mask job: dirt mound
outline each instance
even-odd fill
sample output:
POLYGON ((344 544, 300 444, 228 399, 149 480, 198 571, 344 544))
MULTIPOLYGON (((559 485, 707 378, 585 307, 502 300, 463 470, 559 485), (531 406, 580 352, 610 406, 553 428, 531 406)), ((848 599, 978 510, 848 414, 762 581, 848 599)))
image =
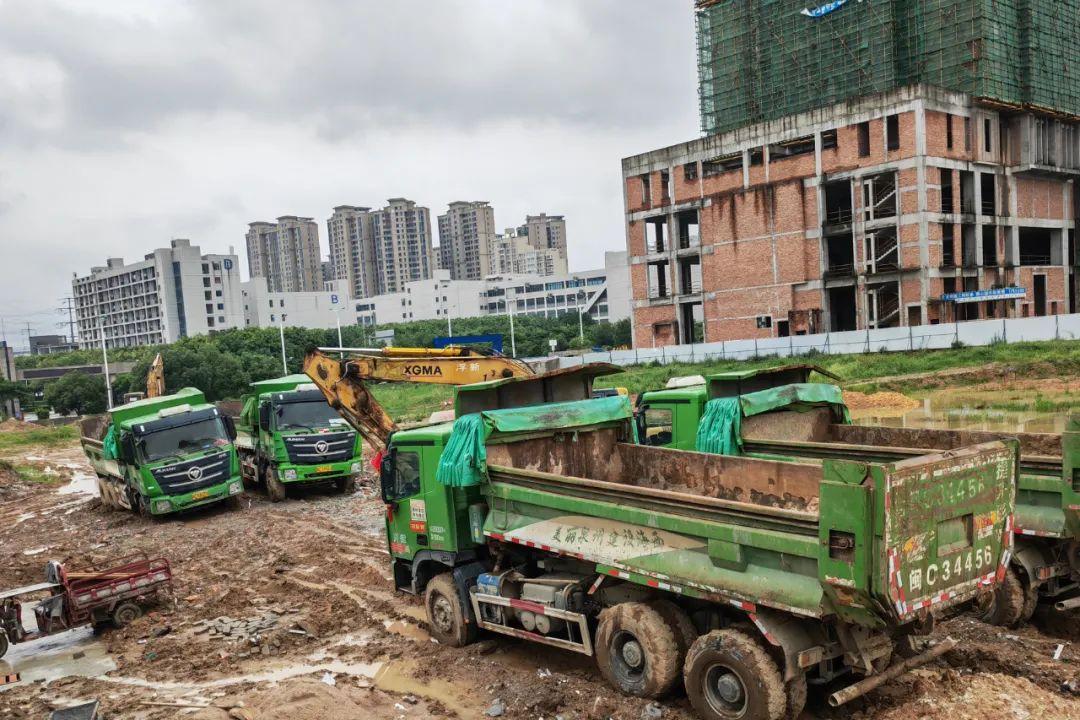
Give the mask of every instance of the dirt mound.
POLYGON ((1075 720, 1078 710, 1076 701, 1046 690, 1025 679, 1001 674, 983 674, 961 675, 952 670, 938 674, 930 671, 918 673, 915 688, 924 691, 920 698, 880 713, 874 712, 873 717, 882 720, 984 720, 990 718, 1008 718, 1037 720, 1075 720))
POLYGON ((0 423, 0 433, 19 432, 23 432, 40 428, 36 424, 22 421, 13 418, 9 418, 0 423))
POLYGON ((843 394, 845 404, 852 410, 876 409, 883 408, 909 410, 919 407, 919 401, 897 392, 886 391, 869 394, 856 391, 846 390, 843 394))

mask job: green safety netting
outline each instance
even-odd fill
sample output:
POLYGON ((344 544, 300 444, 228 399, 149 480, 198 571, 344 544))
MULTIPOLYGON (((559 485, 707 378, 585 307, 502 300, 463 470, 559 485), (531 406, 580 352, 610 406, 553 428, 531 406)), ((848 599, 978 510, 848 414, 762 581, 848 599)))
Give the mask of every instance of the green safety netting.
POLYGON ((466 487, 480 484, 486 471, 486 441, 494 433, 515 433, 570 429, 632 418, 632 409, 626 396, 611 397, 488 411, 466 415, 456 420, 448 442, 441 455, 436 474, 437 481, 449 487, 466 487))
POLYGON ((695 450, 702 452, 726 455, 741 455, 741 423, 742 413, 738 396, 710 399, 706 404, 704 412, 699 424, 695 442, 695 450))
POLYGON ((747 417, 780 409, 804 412, 817 407, 830 406, 838 420, 846 424, 850 424, 850 414, 844 402, 841 389, 834 385, 822 383, 802 383, 783 386, 746 394, 740 396, 742 414, 747 417))
POLYGON ((103 439, 103 455, 105 459, 118 459, 118 450, 115 424, 110 424, 109 428, 103 439))
POLYGON ((841 389, 834 385, 818 383, 791 384, 737 396, 717 398, 708 401, 699 424, 695 445, 696 451, 727 455, 740 455, 742 446, 741 431, 741 418, 778 410, 805 412, 818 407, 829 406, 840 423, 851 424, 850 414, 843 400, 841 389))

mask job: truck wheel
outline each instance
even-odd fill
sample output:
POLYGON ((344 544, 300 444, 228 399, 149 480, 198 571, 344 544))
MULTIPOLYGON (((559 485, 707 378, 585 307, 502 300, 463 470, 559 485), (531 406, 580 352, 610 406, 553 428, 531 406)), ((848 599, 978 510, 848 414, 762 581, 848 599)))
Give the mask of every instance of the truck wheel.
POLYGON ((141 607, 134 603, 129 602, 125 602, 118 605, 113 611, 111 617, 112 624, 117 628, 122 628, 130 624, 143 615, 141 607))
POLYGON ((1039 584, 1031 582, 1026 572, 1022 579, 1024 590, 1024 600, 1020 618, 1018 624, 1025 624, 1029 622, 1033 616, 1037 608, 1039 599, 1039 584))
POLYGON ((808 689, 806 677, 804 673, 800 673, 797 677, 785 683, 785 692, 787 707, 784 716, 784 720, 797 720, 802 713, 807 703, 808 689))
POLYGON ((425 604, 430 634, 441 643, 453 647, 462 647, 474 641, 477 633, 476 625, 468 621, 458 590, 451 573, 443 573, 432 578, 428 583, 425 595, 425 604))
POLYGON ((988 624, 1000 626, 1011 626, 1020 620, 1024 611, 1025 591, 1024 585, 1016 569, 1011 564, 1006 571, 1004 579, 997 587, 982 608, 981 619, 988 624))
POLYGON ((276 474, 269 465, 264 470, 263 476, 265 485, 269 499, 275 503, 282 501, 286 498, 286 490, 285 486, 276 476, 276 474))
POLYGON ((354 475, 349 475, 349 476, 335 480, 335 486, 338 492, 349 496, 355 492, 356 484, 356 479, 354 475))
POLYGON ((5 655, 7 651, 9 646, 9 642, 6 633, 2 630, 0 630, 0 659, 5 655))
POLYGON ((140 493, 136 493, 136 503, 134 506, 141 517, 147 519, 153 519, 149 502, 144 495, 140 493))
POLYGON ((679 651, 678 665, 681 669, 687 652, 699 635, 692 621, 685 611, 673 602, 667 599, 659 599, 648 603, 661 614, 665 621, 675 633, 679 651))
POLYGON ((738 630, 726 629, 711 632, 698 638, 688 653, 684 667, 684 679, 690 701, 699 716, 706 720, 782 720, 785 716, 788 695, 778 666, 761 645, 748 635, 738 630))
POLYGON ((595 639, 595 649, 599 669, 610 684, 624 694, 639 697, 657 698, 670 692, 679 679, 681 636, 656 607, 646 603, 626 602, 602 611, 595 639))
POLYGON ((234 495, 227 498, 223 503, 226 508, 230 510, 242 510, 242 495, 234 495))

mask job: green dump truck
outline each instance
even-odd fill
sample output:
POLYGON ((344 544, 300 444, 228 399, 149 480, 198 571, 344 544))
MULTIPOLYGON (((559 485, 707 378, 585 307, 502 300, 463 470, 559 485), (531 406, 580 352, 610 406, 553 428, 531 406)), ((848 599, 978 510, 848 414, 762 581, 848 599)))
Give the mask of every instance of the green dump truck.
POLYGON ((262 485, 273 502, 285 499, 287 488, 322 483, 333 484, 341 493, 354 491, 356 477, 362 470, 362 440, 327 403, 323 395, 306 375, 299 374, 252 383, 251 393, 242 397, 242 408, 236 421, 237 431, 236 445, 240 456, 244 480, 253 485, 262 485))
POLYGON ((231 419, 206 401, 202 392, 193 388, 184 388, 175 394, 140 400, 114 408, 107 414, 85 418, 81 424, 83 449, 96 473, 103 502, 112 507, 133 510, 147 516, 157 516, 223 502, 238 508, 242 487, 237 456, 232 442, 235 432, 231 419))
POLYGON ((431 633, 441 642, 460 647, 487 630, 594 656, 604 677, 620 692, 658 698, 682 682, 701 718, 766 719, 796 716, 806 701, 807 684, 849 678, 852 683, 829 698, 839 705, 950 648, 951 640, 889 667, 895 649, 919 653, 909 636, 928 631, 936 616, 957 610, 998 584, 1008 564, 1018 450, 1015 442, 997 441, 885 463, 838 460, 799 462, 689 452, 637 444, 633 410, 625 396, 586 400, 592 388, 578 376, 566 373, 458 387, 455 422, 393 432, 381 460, 380 475, 395 586, 424 596, 431 633))
POLYGON ((1015 518, 1016 545, 1009 571, 993 602, 984 609, 983 618, 992 623, 1010 625, 1029 620, 1041 599, 1063 610, 1080 607, 1080 418, 1074 418, 1064 434, 986 432, 858 426, 850 424, 839 389, 829 384, 806 383, 811 372, 827 373, 813 366, 797 366, 765 370, 715 374, 698 386, 643 393, 638 400, 638 423, 644 442, 660 446, 693 449, 708 441, 700 426, 726 404, 736 403, 741 410, 738 453, 751 456, 799 458, 803 460, 842 458, 871 462, 889 462, 1007 438, 1019 440, 1021 455, 1015 518))

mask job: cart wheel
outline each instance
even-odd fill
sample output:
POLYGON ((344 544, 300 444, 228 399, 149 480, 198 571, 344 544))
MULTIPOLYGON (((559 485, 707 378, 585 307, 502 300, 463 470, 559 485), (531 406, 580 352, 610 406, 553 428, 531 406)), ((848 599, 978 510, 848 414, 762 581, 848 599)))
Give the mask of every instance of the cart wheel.
POLYGON ((356 484, 356 480, 355 476, 350 474, 349 476, 335 480, 335 486, 338 492, 343 494, 350 495, 355 492, 356 484))
POLYGON ((8 639, 6 633, 2 630, 0 630, 0 658, 2 658, 6 653, 8 649, 9 645, 8 639))
POLYGON ((441 643, 454 647, 461 647, 474 641, 477 633, 476 625, 468 621, 467 616, 451 573, 443 573, 431 579, 427 586, 425 597, 425 606, 431 635, 441 643))
POLYGON ((284 484, 278 479, 269 464, 264 470, 264 481, 268 496, 271 501, 275 503, 282 501, 286 498, 286 489, 284 484))
POLYGON ((113 625, 117 628, 122 628, 130 624, 143 615, 141 607, 134 603, 126 602, 118 605, 113 611, 111 618, 113 625))

